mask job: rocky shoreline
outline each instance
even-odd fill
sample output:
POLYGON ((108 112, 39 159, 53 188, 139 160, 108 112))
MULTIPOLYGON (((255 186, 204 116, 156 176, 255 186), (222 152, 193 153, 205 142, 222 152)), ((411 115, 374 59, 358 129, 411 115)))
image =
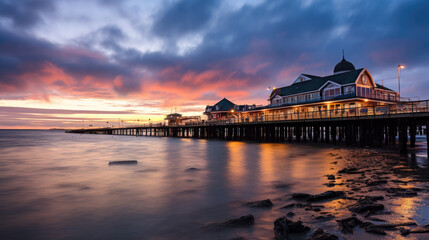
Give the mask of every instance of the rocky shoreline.
MULTIPOLYGON (((246 203, 243 205, 252 208, 277 208, 285 211, 284 217, 273 218, 273 235, 266 238, 279 240, 296 239, 321 240, 374 238, 387 237, 398 239, 402 238, 429 239, 429 221, 419 224, 416 220, 404 213, 401 202, 411 198, 419 198, 423 201, 429 194, 429 186, 426 176, 419 174, 417 170, 410 167, 409 157, 401 157, 394 152, 388 150, 372 149, 348 149, 343 152, 338 148, 328 157, 332 158, 330 172, 321 182, 326 188, 325 192, 314 194, 299 192, 292 193, 285 201, 268 199, 246 203), (359 232, 359 236, 354 236, 355 232, 359 232)), ((251 214, 219 223, 212 223, 205 228, 219 230, 225 228, 250 227, 259 220, 251 214)), ((235 238, 236 239, 248 239, 241 237, 235 238)))

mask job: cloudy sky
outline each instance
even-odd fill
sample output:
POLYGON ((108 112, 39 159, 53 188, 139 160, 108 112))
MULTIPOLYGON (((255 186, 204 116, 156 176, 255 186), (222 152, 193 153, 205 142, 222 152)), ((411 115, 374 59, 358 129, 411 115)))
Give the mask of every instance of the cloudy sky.
POLYGON ((212 104, 225 97, 238 104, 266 104, 268 86, 280 87, 290 84, 299 74, 330 75, 336 63, 340 61, 343 48, 346 58, 358 68, 367 67, 377 82, 393 89, 397 90, 397 64, 404 64, 408 67, 401 72, 401 96, 429 99, 429 0, 332 1, 252 0, 156 0, 152 1, 130 0, 119 1, 111 0, 0 0, 0 128, 26 128, 73 127, 85 125, 111 125, 120 122, 144 122, 161 120, 164 115, 174 109, 187 115, 200 115, 204 110, 205 105, 212 104))

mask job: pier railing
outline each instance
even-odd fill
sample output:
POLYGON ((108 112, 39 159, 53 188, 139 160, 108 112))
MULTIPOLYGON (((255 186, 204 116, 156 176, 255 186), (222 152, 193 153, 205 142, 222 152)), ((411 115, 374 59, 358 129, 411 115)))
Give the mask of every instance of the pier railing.
MULTIPOLYGON (((299 104, 315 103, 330 100, 338 100, 356 98, 363 98, 375 100, 382 100, 390 102, 396 102, 400 99, 396 96, 397 95, 371 91, 373 92, 354 92, 341 94, 313 97, 302 99, 289 100, 285 101, 287 99, 279 100, 276 102, 272 102, 269 106, 273 107, 288 106, 299 104)), ((401 101, 410 101, 410 98, 401 98, 401 101)))
POLYGON ((258 123, 282 121, 295 120, 306 120, 327 119, 359 117, 382 116, 387 116, 400 114, 429 113, 429 100, 424 101, 404 102, 400 102, 388 105, 361 107, 352 108, 334 109, 317 111, 303 112, 281 113, 276 114, 262 111, 259 116, 243 117, 239 117, 227 119, 208 120, 195 122, 181 123, 169 126, 176 126, 209 125, 222 125, 240 123, 258 123))
MULTIPOLYGON (((205 125, 203 126, 224 125, 235 124, 258 123, 265 123, 283 121, 295 121, 300 120, 304 121, 308 120, 327 119, 342 119, 362 117, 373 117, 394 116, 400 114, 429 113, 429 100, 423 100, 425 101, 402 102, 398 102, 387 105, 374 106, 350 108, 334 109, 317 111, 301 112, 279 113, 269 113, 269 110, 261 111, 258 116, 240 117, 238 116, 234 118, 226 119, 206 120, 186 122, 172 124, 166 125, 165 122, 157 122, 146 124, 129 125, 118 127, 112 127, 112 129, 123 128, 168 127, 167 126, 173 127, 188 126, 198 126, 205 125)), ((87 129, 99 129, 96 127, 91 128, 84 128, 87 129)), ((107 127, 101 127, 105 129, 107 127)))

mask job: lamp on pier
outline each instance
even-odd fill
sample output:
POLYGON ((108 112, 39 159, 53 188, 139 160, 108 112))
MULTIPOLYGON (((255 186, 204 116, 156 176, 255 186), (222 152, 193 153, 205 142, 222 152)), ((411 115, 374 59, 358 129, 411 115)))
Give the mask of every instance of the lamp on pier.
POLYGON ((276 90, 276 87, 273 87, 271 92, 271 88, 270 85, 267 89, 267 90, 269 93, 269 97, 267 101, 270 101, 270 99, 272 91, 276 90))
POLYGON ((398 97, 400 102, 400 71, 401 69, 405 69, 405 65, 399 64, 398 65, 398 97))

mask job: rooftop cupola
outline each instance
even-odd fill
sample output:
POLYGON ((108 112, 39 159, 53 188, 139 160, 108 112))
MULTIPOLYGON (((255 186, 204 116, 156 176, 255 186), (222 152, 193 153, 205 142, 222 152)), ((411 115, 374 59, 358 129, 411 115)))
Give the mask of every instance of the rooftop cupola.
POLYGON ((348 71, 355 70, 355 69, 354 65, 350 62, 346 60, 345 61, 344 54, 344 50, 343 52, 343 57, 341 61, 337 64, 336 65, 333 72, 334 72, 334 74, 343 72, 348 71))

